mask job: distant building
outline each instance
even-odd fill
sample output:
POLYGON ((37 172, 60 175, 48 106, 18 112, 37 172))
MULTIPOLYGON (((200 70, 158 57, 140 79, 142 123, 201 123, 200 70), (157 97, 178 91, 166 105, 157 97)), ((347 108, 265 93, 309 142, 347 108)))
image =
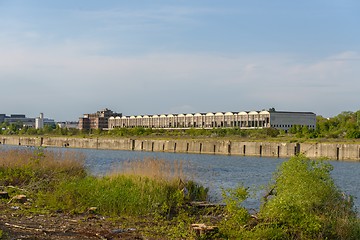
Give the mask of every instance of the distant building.
POLYGON ((42 129, 44 126, 44 117, 43 112, 42 114, 41 112, 39 117, 35 119, 35 128, 38 129, 42 129))
POLYGON ((9 116, 8 116, 4 114, 0 114, 0 123, 2 123, 6 122, 10 124, 18 124, 22 126, 33 127, 35 127, 35 118, 29 118, 27 117, 23 114, 12 114, 9 116))
POLYGON ((270 126, 274 128, 285 130, 289 130, 292 126, 296 125, 304 127, 304 126, 309 128, 310 129, 316 129, 316 114, 315 114, 311 112, 297 112, 277 111, 271 111, 269 112, 270 118, 270 126))
POLYGON ((108 121, 110 117, 122 117, 122 113, 116 113, 106 108, 104 109, 95 113, 88 114, 84 114, 83 117, 79 118, 79 129, 82 130, 99 129, 103 130, 108 128, 108 121))
POLYGON ((75 121, 67 121, 65 122, 57 122, 57 125, 61 128, 74 129, 78 129, 79 127, 79 122, 75 121))
POLYGON ((30 118, 23 114, 12 114, 9 116, 8 116, 5 114, 0 114, 0 124, 6 122, 10 124, 19 124, 22 126, 27 127, 38 128, 43 128, 45 124, 46 125, 55 125, 55 121, 52 119, 44 118, 44 116, 41 112, 40 117, 36 118, 30 118))
POLYGON ((0 114, 0 123, 3 123, 5 121, 6 115, 4 114, 0 114))
POLYGON ((269 110, 270 111, 253 111, 231 112, 220 112, 177 114, 145 115, 116 117, 112 116, 109 120, 109 129, 116 128, 131 128, 135 127, 154 128, 166 128, 170 129, 179 128, 185 129, 190 128, 230 128, 237 127, 244 129, 271 128, 270 127, 287 131, 294 125, 306 126, 310 129, 316 129, 316 114, 309 112, 293 112, 269 110))

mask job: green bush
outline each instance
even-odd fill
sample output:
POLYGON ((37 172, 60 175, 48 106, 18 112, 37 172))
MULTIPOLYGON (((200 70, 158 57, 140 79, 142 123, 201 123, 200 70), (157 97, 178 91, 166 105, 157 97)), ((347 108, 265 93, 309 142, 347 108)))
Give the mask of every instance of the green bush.
POLYGON ((226 216, 223 220, 220 225, 220 230, 227 238, 231 239, 235 239, 241 237, 243 237, 246 224, 247 224, 250 218, 250 215, 246 209, 241 205, 243 201, 247 198, 249 194, 246 188, 242 186, 238 186, 238 188, 232 189, 223 190, 222 195, 224 200, 225 206, 225 212, 226 216))
POLYGON ((333 166, 323 161, 313 161, 301 155, 291 158, 282 164, 274 176, 274 182, 268 187, 271 189, 265 198, 259 212, 250 218, 243 208, 238 205, 246 198, 247 193, 245 188, 237 188, 225 197, 227 217, 221 222, 227 228, 222 228, 222 234, 231 239, 359 239, 360 235, 360 222, 357 217, 357 213, 354 208, 352 198, 347 196, 338 189, 330 175, 333 166))
POLYGON ((283 163, 275 175, 275 182, 271 187, 274 193, 273 197, 264 202, 259 213, 260 222, 268 224, 272 226, 280 227, 288 239, 357 239, 360 235, 360 226, 353 205, 352 199, 344 194, 338 189, 330 175, 333 166, 323 161, 313 161, 303 156, 296 156, 283 163))

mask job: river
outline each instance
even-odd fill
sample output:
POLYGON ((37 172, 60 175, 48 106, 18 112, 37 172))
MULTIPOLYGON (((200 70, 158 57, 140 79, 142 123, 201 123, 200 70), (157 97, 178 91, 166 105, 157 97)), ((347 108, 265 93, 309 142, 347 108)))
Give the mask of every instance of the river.
MULTIPOLYGON (((256 157, 231 156, 219 155, 189 154, 154 152, 130 151, 108 150, 79 149, 57 148, 47 148, 48 150, 59 151, 71 151, 84 154, 85 158, 85 164, 88 170, 93 174, 101 176, 111 171, 125 161, 142 159, 148 157, 173 161, 177 160, 183 162, 184 172, 189 178, 210 189, 210 201, 215 202, 221 202, 221 189, 233 188, 240 184, 248 187, 255 192, 244 204, 249 208, 258 209, 259 205, 259 200, 264 191, 263 188, 268 184, 277 168, 285 159, 276 158, 256 157)), ((355 205, 359 210, 360 206, 360 163, 356 162, 332 161, 327 161, 335 167, 331 173, 336 184, 340 187, 342 191, 355 197, 355 205)), ((0 149, 18 148, 19 147, 1 145, 0 149)))

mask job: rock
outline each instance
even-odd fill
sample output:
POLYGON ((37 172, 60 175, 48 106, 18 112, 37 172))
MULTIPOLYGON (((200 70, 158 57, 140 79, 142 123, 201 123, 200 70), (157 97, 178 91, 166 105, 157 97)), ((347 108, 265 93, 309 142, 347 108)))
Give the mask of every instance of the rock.
POLYGON ((9 197, 9 196, 8 192, 3 191, 1 192, 0 193, 0 199, 8 199, 9 197))

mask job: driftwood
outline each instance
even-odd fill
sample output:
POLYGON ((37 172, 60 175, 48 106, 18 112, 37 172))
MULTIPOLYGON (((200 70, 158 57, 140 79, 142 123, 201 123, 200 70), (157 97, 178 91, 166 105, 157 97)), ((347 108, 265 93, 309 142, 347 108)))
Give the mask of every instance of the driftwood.
POLYGON ((207 233, 213 232, 218 230, 218 227, 216 226, 208 226, 204 224, 191 224, 192 230, 196 232, 196 234, 201 236, 202 235, 206 234, 207 233))
POLYGON ((201 208, 212 207, 216 207, 221 206, 220 204, 216 204, 205 202, 193 202, 195 201, 189 203, 191 204, 189 205, 201 208))
POLYGON ((18 225, 7 223, 4 224, 9 227, 21 229, 26 230, 32 231, 43 232, 56 232, 56 230, 52 229, 47 229, 35 228, 29 227, 18 225))
POLYGON ((27 199, 26 195, 15 195, 17 196, 12 197, 8 203, 9 204, 13 202, 19 203, 23 203, 27 202, 28 199, 27 199))

